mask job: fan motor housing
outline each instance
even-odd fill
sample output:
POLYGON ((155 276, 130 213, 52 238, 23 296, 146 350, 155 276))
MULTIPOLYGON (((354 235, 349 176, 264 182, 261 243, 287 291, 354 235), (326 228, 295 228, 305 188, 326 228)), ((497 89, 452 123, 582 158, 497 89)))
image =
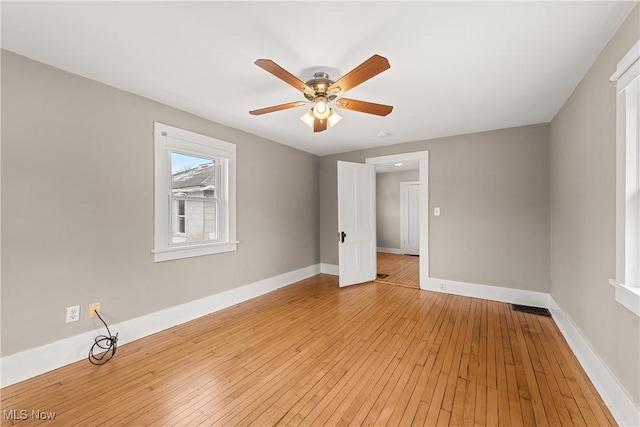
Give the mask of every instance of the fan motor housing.
POLYGON ((313 101, 318 97, 324 97, 330 100, 334 100, 337 96, 337 94, 333 94, 331 95, 327 94, 327 89, 335 82, 331 80, 330 81, 328 73, 324 72, 316 72, 313 78, 309 80, 305 83, 315 91, 315 95, 304 93, 304 95, 308 100, 313 101))

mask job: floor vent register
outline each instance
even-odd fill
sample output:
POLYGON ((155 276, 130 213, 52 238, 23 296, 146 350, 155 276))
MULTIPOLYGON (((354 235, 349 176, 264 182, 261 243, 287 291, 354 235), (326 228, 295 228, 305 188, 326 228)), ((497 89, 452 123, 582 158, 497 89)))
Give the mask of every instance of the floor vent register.
POLYGON ((520 311, 534 314, 547 316, 551 316, 551 314, 549 310, 545 308, 544 308, 529 306, 522 305, 512 304, 513 310, 516 311, 520 311))

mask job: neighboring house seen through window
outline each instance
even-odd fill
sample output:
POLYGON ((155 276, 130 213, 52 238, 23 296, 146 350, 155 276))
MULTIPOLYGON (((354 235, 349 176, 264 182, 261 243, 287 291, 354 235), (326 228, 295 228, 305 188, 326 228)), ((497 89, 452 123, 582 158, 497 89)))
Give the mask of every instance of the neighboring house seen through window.
POLYGON ((616 277, 609 282, 616 288, 615 299, 640 317, 640 40, 621 60, 611 78, 616 84, 617 100, 616 109, 617 113, 616 140, 616 277))
POLYGON ((236 250, 235 217, 235 145, 206 136, 161 124, 155 122, 155 241, 153 253, 155 261, 162 261, 236 250))

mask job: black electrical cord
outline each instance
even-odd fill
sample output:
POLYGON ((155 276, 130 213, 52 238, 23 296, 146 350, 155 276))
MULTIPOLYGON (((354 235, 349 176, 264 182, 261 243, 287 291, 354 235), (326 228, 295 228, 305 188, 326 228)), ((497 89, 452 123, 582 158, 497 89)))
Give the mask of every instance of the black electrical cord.
POLYGON ((89 352, 89 361, 94 365, 102 365, 109 361, 116 354, 117 346, 118 332, 114 337, 111 333, 106 323, 96 310, 95 313, 102 322, 107 330, 108 336, 100 335, 95 338, 95 342, 92 346, 89 352), (94 353, 98 349, 99 354, 94 353))

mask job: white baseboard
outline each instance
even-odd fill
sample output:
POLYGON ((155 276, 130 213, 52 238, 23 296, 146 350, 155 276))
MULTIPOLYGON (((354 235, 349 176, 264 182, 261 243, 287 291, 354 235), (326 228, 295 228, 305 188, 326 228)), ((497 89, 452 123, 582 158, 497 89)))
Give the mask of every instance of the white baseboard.
POLYGON ((321 265, 320 263, 320 272, 324 274, 327 274, 337 276, 339 275, 339 267, 338 265, 326 264, 322 263, 321 265))
POLYGON ((495 286, 476 284, 443 279, 429 278, 420 282, 421 289, 452 294, 517 304, 548 308, 550 295, 548 293, 495 286))
MULTIPOLYGON (((317 264, 259 281, 183 304, 109 326, 112 333, 118 333, 118 343, 122 345, 169 328, 256 297, 320 273, 322 265, 317 264)), ((88 358, 88 350, 97 335, 97 331, 90 331, 39 347, 0 358, 0 387, 5 387, 83 359, 88 358)))
MULTIPOLYGON (((429 278, 421 283, 421 289, 512 303, 548 308, 563 335, 582 366, 620 426, 640 426, 640 410, 570 319, 548 293, 453 281, 444 279, 429 278)), ((118 332, 119 341, 121 345, 242 302, 320 273, 338 275, 338 266, 330 264, 318 264, 266 279, 187 303, 116 324, 111 327, 113 333, 118 332)), ((1 388, 13 384, 86 358, 88 350, 96 335, 96 331, 90 331, 30 350, 0 358, 1 388)))
POLYGON ((564 312, 551 296, 549 309, 557 325, 588 376, 620 426, 640 426, 640 410, 618 381, 581 333, 570 318, 564 312))
POLYGON ((397 248, 391 248, 377 247, 377 252, 387 253, 396 254, 402 254, 402 250, 397 248))

